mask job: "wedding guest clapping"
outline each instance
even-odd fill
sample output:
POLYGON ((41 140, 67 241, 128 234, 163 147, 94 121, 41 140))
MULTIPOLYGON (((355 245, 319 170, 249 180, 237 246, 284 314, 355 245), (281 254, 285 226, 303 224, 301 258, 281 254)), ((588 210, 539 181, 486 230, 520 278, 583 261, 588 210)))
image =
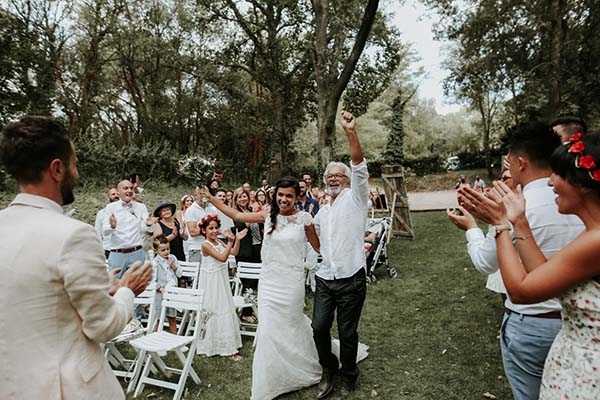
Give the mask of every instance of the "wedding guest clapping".
POLYGON ((64 215, 62 207, 74 201, 73 189, 79 176, 75 148, 64 125, 51 118, 26 115, 18 121, 6 125, 0 136, 0 160, 2 165, 17 181, 20 192, 6 208, 0 211, 0 232, 3 261, 0 265, 0 272, 3 276, 0 338, 0 353, 2 357, 0 399, 126 399, 123 390, 104 356, 100 343, 108 341, 120 333, 132 316, 135 295, 141 293, 151 280, 152 272, 150 264, 140 267, 141 263, 132 265, 119 281, 110 282, 106 269, 102 247, 90 225, 64 215))
POLYGON ((247 230, 239 232, 234 236, 229 229, 222 232, 227 237, 227 244, 219 239, 221 222, 219 216, 215 214, 208 214, 199 224, 202 234, 206 239, 202 245, 202 261, 199 280, 199 288, 205 292, 205 309, 212 314, 207 323, 205 336, 199 340, 197 353, 209 356, 219 355, 226 356, 233 361, 239 361, 243 358, 238 354, 238 349, 242 346, 239 321, 233 301, 229 280, 227 259, 229 255, 236 255, 242 238, 246 235, 247 230))
POLYGON ((157 238, 162 235, 169 241, 170 247, 170 254, 176 257, 178 261, 185 261, 184 241, 188 240, 188 236, 184 229, 185 225, 182 220, 179 220, 174 216, 176 207, 175 204, 165 201, 161 201, 154 210, 153 215, 159 219, 154 226, 154 230, 153 237, 157 238))
MULTIPOLYGON (((520 186, 527 203, 525 214, 532 229, 533 237, 523 238, 516 229, 512 235, 517 243, 524 239, 535 241, 546 257, 550 257, 577 237, 584 228, 580 219, 573 215, 561 215, 555 201, 556 195, 547 184, 552 173, 550 161, 553 152, 561 143, 559 137, 545 124, 537 122, 522 123, 507 131, 506 139, 509 151, 504 163, 509 169, 515 184, 520 186)), ((522 304, 515 302, 510 293, 505 304, 505 314, 501 328, 500 341, 504 369, 515 399, 537 400, 546 357, 554 340, 561 328, 561 306, 558 299, 550 298, 530 304, 522 304)), ((458 192, 464 208, 481 220, 494 225, 494 237, 505 231, 510 232, 512 227, 508 224, 496 225, 484 208, 470 201, 475 193, 482 197, 487 198, 484 194, 469 188, 461 188, 458 192)), ((489 273, 497 271, 500 265, 497 254, 481 253, 483 261, 480 267, 482 271, 489 273)))
POLYGON ((513 224, 519 256, 507 231, 500 231, 496 236, 499 263, 505 285, 514 302, 526 304, 537 302, 554 297, 559 297, 563 307, 563 326, 556 338, 545 362, 539 399, 600 399, 600 262, 600 218, 600 136, 596 134, 583 135, 577 134, 553 152, 551 162, 553 173, 549 182, 557 196, 555 201, 560 213, 577 215, 585 224, 585 231, 574 240, 551 257, 547 257, 532 238, 535 233, 525 215, 526 200, 519 189, 515 194, 501 182, 494 183, 495 191, 490 198, 471 192, 465 193, 474 206, 483 210, 488 214, 493 224, 501 226, 509 222, 513 224))

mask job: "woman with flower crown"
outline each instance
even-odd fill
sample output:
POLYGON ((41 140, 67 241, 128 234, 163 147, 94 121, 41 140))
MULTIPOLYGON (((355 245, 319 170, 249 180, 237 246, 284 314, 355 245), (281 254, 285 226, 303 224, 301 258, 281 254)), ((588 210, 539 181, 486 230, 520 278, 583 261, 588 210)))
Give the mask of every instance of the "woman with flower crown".
POLYGON ((227 239, 227 243, 222 242, 219 238, 221 222, 217 214, 207 214, 198 224, 202 235, 206 238, 202 245, 202 259, 199 280, 199 288, 203 290, 205 296, 204 307, 210 314, 206 327, 204 337, 198 340, 197 353, 212 356, 216 355, 225 356, 234 361, 239 361, 243 358, 238 354, 238 350, 242 345, 238 319, 234 305, 229 282, 227 258, 230 254, 235 255, 239 248, 240 241, 245 235, 247 230, 240 231, 235 235, 228 229, 223 232, 227 239))
POLYGON ((532 238, 531 230, 524 214, 525 204, 520 188, 514 194, 503 182, 494 182, 494 190, 487 195, 467 189, 463 193, 477 209, 483 209, 491 218, 492 224, 499 226, 511 221, 516 236, 521 240, 516 240, 520 259, 508 231, 501 231, 496 234, 497 254, 502 276, 510 297, 514 302, 533 303, 559 296, 562 304, 563 325, 552 346, 545 363, 539 399, 600 399, 600 134, 576 134, 555 150, 551 158, 552 174, 549 182, 557 196, 555 200, 560 213, 577 215, 585 224, 585 231, 568 245, 547 260, 532 238))

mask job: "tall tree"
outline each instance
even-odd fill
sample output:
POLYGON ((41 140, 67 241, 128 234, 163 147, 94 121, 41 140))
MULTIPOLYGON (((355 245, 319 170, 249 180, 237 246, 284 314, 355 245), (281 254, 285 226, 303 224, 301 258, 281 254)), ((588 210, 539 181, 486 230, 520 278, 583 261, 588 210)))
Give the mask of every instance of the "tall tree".
POLYGON ((339 101, 348 83, 364 49, 376 17, 379 0, 367 0, 352 49, 349 54, 344 51, 349 32, 348 20, 339 16, 348 15, 349 8, 352 12, 356 10, 356 2, 341 5, 332 3, 328 0, 312 0, 315 25, 315 40, 314 44, 315 66, 315 75, 318 109, 317 113, 318 129, 319 169, 323 168, 335 155, 335 124, 339 101))
MULTIPOLYGON (((311 64, 306 44, 308 27, 304 6, 294 0, 250 0, 244 10, 242 5, 232 0, 224 0, 219 2, 209 2, 209 7, 216 17, 232 23, 234 30, 231 38, 217 55, 217 60, 223 66, 248 73, 257 84, 256 89, 257 93, 263 93, 262 88, 267 90, 270 102, 269 106, 271 119, 266 132, 247 132, 254 142, 253 148, 258 149, 267 147, 269 156, 284 169, 288 167, 289 145, 296 129, 303 122, 311 70, 311 64), (265 140, 270 145, 264 146, 265 140)), ((256 110, 258 120, 267 116, 262 110, 256 110)), ((264 161, 261 157, 253 162, 264 161)))

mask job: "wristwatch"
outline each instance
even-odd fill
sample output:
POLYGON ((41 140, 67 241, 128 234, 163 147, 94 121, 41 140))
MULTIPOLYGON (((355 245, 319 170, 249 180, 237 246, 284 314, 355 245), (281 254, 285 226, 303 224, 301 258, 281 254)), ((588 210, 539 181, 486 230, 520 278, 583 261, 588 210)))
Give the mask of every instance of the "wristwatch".
POLYGON ((501 232, 506 231, 510 231, 511 228, 509 224, 502 224, 500 225, 495 225, 493 226, 495 230, 495 238, 497 238, 501 232))

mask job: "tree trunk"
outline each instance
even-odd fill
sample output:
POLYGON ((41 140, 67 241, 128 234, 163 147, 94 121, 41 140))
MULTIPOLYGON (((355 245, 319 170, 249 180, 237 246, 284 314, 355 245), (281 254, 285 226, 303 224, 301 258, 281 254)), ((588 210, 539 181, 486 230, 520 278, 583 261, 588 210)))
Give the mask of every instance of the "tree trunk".
POLYGON ((565 0, 552 0, 551 6, 551 24, 552 28, 551 51, 551 70, 549 86, 550 86, 549 101, 547 115, 548 119, 553 119, 557 117, 561 108, 561 69, 562 49, 566 32, 566 24, 563 18, 565 10, 565 0))
POLYGON ((319 149, 318 166, 319 170, 323 169, 335 155, 335 123, 339 101, 350 79, 365 46, 377 12, 379 0, 369 0, 365 8, 360 28, 350 55, 344 62, 344 67, 341 73, 337 76, 338 66, 341 60, 331 59, 328 47, 328 39, 327 35, 329 0, 312 0, 313 9, 315 17, 315 76, 317 89, 318 107, 318 142, 319 149))

